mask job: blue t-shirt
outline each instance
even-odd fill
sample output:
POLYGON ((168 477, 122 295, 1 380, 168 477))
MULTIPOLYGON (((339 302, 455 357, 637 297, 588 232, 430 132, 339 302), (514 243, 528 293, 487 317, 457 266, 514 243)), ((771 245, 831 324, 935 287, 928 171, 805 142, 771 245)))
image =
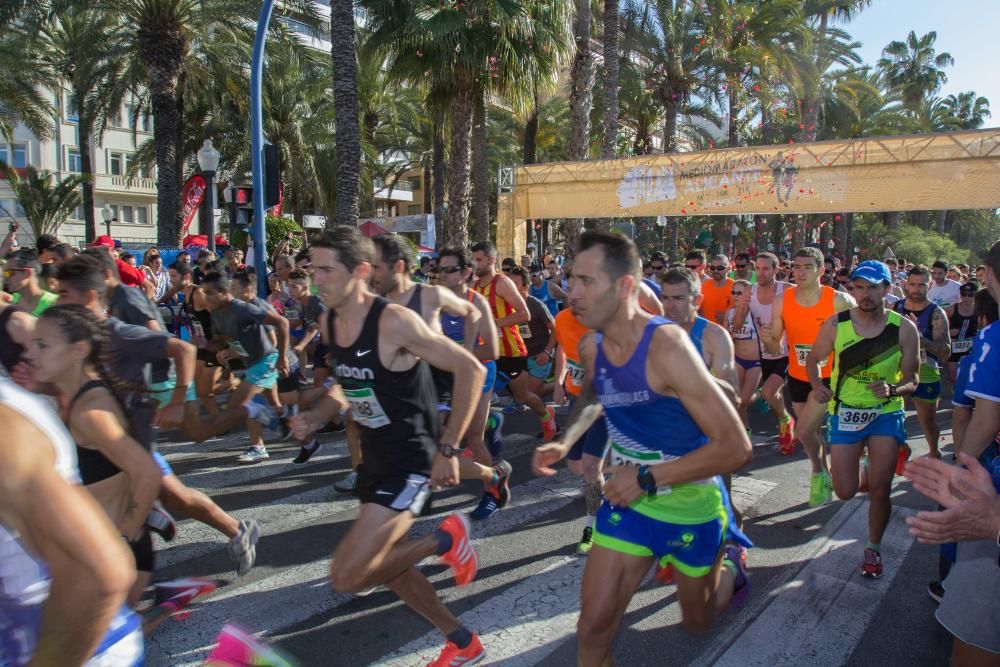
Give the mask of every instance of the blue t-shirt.
MULTIPOLYGON (((967 385, 964 389, 964 395, 970 399, 996 402, 1000 402, 1000 322, 995 322, 980 331, 975 340, 971 354, 967 355, 971 359, 967 385)), ((1000 449, 995 438, 980 457, 980 461, 991 474, 995 486, 1000 493, 1000 449)))
POLYGON ((651 289, 658 298, 661 297, 661 288, 659 284, 654 280, 650 278, 643 278, 643 282, 651 289))
POLYGON ((967 395, 966 391, 968 384, 969 373, 972 363, 972 354, 967 354, 960 359, 953 389, 953 396, 952 403, 954 407, 965 408, 973 408, 975 404, 975 399, 967 395))

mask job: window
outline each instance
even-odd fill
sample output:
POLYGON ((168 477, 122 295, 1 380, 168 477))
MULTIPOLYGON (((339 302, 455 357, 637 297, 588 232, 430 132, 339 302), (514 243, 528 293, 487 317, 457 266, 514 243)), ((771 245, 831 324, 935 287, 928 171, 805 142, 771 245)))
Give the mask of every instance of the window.
POLYGON ((8 214, 18 218, 25 218, 26 216, 25 210, 18 200, 12 199, 0 200, 0 207, 2 207, 0 214, 7 218, 8 214))
POLYGON ((118 205, 110 205, 112 213, 112 221, 120 221, 119 214, 119 209, 118 205))
POLYGON ((136 130, 136 119, 135 115, 136 111, 136 106, 132 104, 126 104, 125 107, 126 118, 125 119, 127 126, 128 130, 136 130))
POLYGON ((65 109, 66 120, 69 122, 78 122, 79 118, 79 113, 77 101, 75 97, 72 93, 67 93, 65 109))
POLYGON ((124 119, 122 115, 121 106, 115 110, 111 120, 112 127, 117 128, 124 128, 124 119))
POLYGON ((418 215, 422 213, 422 205, 414 205, 408 205, 407 215, 418 215))
POLYGON ((3 162, 5 164, 9 164, 9 157, 8 150, 6 145, 0 145, 0 162, 3 162))
POLYGON ((82 162, 79 150, 71 148, 67 149, 67 160, 66 167, 67 171, 77 173, 82 172, 82 162))
POLYGON ((148 224, 148 209, 145 207, 135 207, 136 218, 136 222, 139 224, 144 225, 148 224))
POLYGON ((109 152, 109 174, 113 176, 124 176, 126 169, 126 157, 124 153, 118 152, 109 152))
POLYGON ((152 117, 148 114, 144 114, 141 118, 141 130, 144 132, 152 132, 152 117))
POLYGON ((122 206, 121 211, 122 216, 119 222, 130 224, 134 222, 133 213, 133 208, 130 206, 122 206))
POLYGON ((421 183, 422 179, 418 176, 419 177, 411 177, 408 179, 410 186, 411 191, 416 191, 421 189, 421 183))
POLYGON ((76 207, 70 217, 76 220, 85 220, 85 208, 82 203, 76 207))
POLYGON ((23 168, 27 166, 27 147, 23 144, 16 144, 11 147, 12 151, 12 163, 9 165, 17 168, 23 168))

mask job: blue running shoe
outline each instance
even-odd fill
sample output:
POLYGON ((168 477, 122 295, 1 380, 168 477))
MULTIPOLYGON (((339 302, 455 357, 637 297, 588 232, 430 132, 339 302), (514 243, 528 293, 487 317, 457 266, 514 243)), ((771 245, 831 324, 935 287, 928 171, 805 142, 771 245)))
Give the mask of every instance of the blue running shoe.
POLYGON ((492 493, 486 491, 483 496, 477 507, 469 514, 470 519, 475 520, 483 520, 490 517, 499 510, 499 505, 497 500, 492 493))
POLYGON ((733 595, 731 599, 730 606, 734 608, 740 607, 745 602, 749 592, 750 583, 743 560, 742 550, 739 545, 732 543, 726 543, 724 559, 729 561, 734 564, 736 570, 733 595))

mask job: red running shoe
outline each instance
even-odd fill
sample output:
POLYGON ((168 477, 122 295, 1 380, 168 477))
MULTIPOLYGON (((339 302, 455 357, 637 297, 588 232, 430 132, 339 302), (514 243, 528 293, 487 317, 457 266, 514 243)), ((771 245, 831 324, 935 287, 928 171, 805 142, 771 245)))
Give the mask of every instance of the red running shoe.
POLYGON ((912 453, 912 449, 905 443, 900 447, 895 472, 896 475, 902 475, 912 453))
POLYGON ((672 563, 668 563, 666 567, 662 567, 657 561, 655 573, 655 579, 662 585, 670 585, 674 583, 674 567, 672 563))
POLYGON ((870 579, 879 579, 883 574, 883 567, 880 553, 870 548, 865 548, 864 553, 864 559, 860 569, 860 573, 862 577, 870 579))
POLYGON ((795 419, 790 416, 785 423, 779 423, 779 450, 781 454, 787 456, 794 453, 797 441, 794 436, 795 419))
POLYGON ((470 541, 471 528, 468 520, 464 514, 452 514, 445 518, 439 526, 440 529, 450 534, 452 538, 452 545, 448 552, 441 555, 440 559, 452 568, 457 586, 466 586, 475 578, 478 568, 478 562, 476 552, 470 541))
POLYGON ((461 649, 451 641, 447 641, 440 655, 433 661, 427 664, 427 667, 459 667, 479 663, 485 656, 485 651, 477 635, 473 634, 471 643, 465 648, 461 649))

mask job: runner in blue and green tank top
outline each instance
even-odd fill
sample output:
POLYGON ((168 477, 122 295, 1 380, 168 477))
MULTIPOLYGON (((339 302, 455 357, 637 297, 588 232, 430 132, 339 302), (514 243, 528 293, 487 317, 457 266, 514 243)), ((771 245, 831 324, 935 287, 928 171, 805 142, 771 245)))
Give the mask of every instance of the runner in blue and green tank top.
MULTIPOLYGON (((596 521, 593 546, 584 570, 577 638, 578 665, 608 665, 615 632, 635 591, 654 562, 675 565, 683 626, 692 632, 709 630, 718 612, 745 599, 750 584, 740 558, 740 545, 751 545, 733 523, 728 496, 720 476, 746 464, 753 451, 737 414, 680 326, 641 311, 637 301, 640 261, 635 245, 623 236, 591 230, 581 236, 569 295, 571 307, 582 325, 601 333, 582 340, 579 353, 586 370, 586 382, 566 429, 567 434, 603 409, 612 443, 603 500, 596 521)), ((555 474, 550 465, 567 454, 571 435, 536 449, 533 464, 537 474, 555 474)))
POLYGON ((891 275, 887 267, 879 261, 865 261, 851 273, 852 294, 857 303, 856 307, 832 316, 822 326, 806 369, 812 386, 812 400, 828 403, 828 441, 831 446, 831 467, 834 491, 840 499, 851 499, 859 490, 868 492, 870 505, 868 539, 860 572, 861 576, 874 579, 882 576, 881 542, 891 511, 889 494, 901 447, 905 442, 903 396, 910 394, 917 388, 919 337, 914 323, 894 311, 886 311, 884 298, 891 288, 891 275), (831 385, 828 389, 821 380, 818 359, 826 358, 832 351, 833 355, 831 385), (859 464, 867 446, 868 458, 859 477, 859 464))

